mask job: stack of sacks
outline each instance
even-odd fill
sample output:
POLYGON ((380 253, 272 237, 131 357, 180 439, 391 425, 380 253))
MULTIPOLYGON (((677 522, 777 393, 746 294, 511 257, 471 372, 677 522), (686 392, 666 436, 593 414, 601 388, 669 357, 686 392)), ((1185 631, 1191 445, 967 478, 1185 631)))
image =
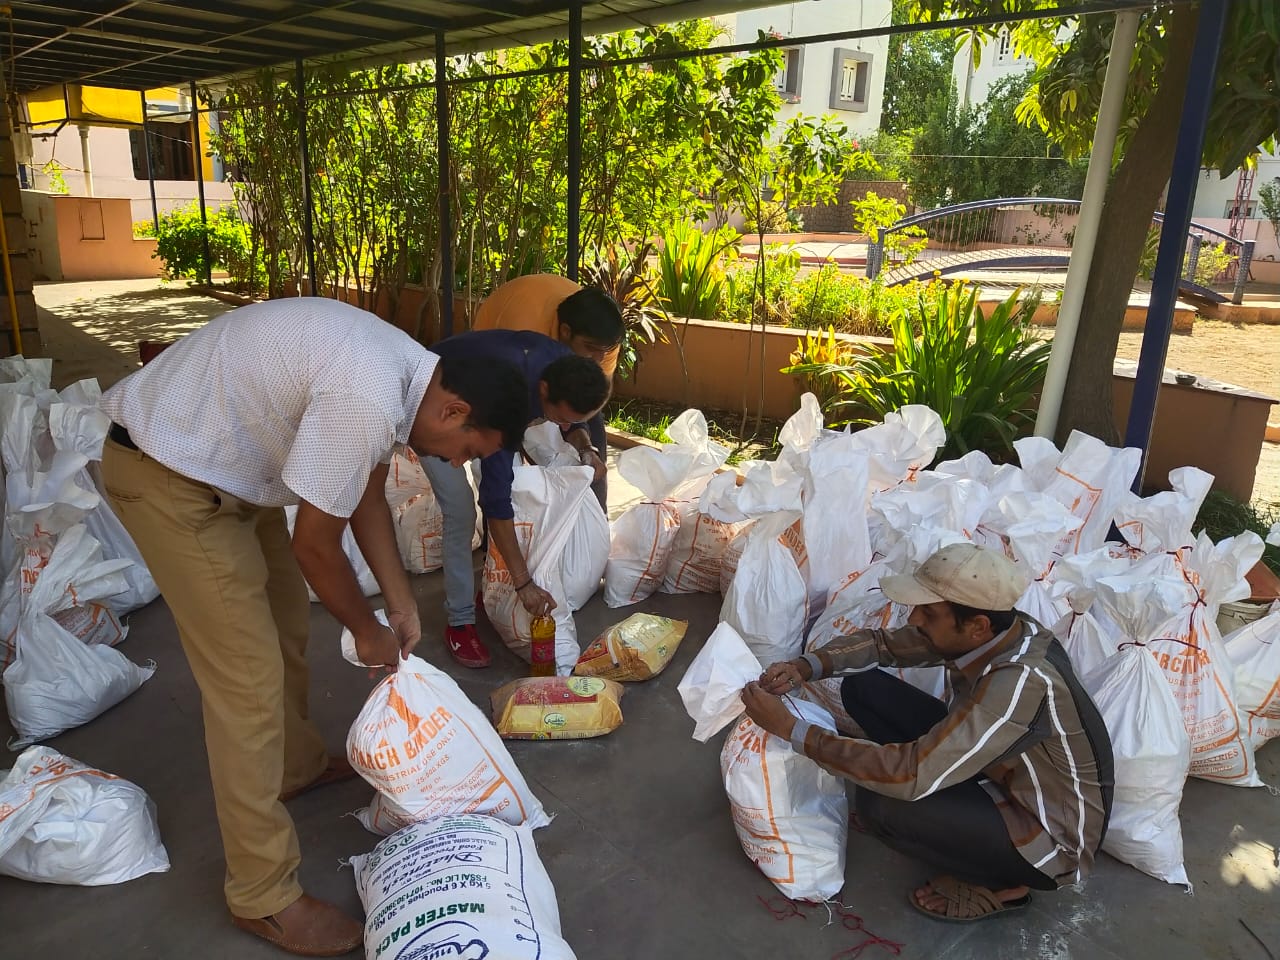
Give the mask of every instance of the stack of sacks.
MULTIPOLYGON (((569 676, 580 655, 573 613, 588 601, 598 587, 609 554, 607 521, 591 490, 593 471, 587 466, 516 464, 511 493, 517 541, 534 581, 556 599, 553 614, 556 624, 555 658, 558 675, 569 676)), ((508 647, 527 662, 530 658, 531 616, 520 601, 509 569, 491 539, 483 571, 483 598, 486 614, 508 647)))
POLYGON ((1168 680, 1181 707, 1192 745, 1191 776, 1244 786, 1262 786, 1254 765, 1253 749, 1241 725, 1234 695, 1233 670, 1215 620, 1221 603, 1249 596, 1246 573, 1262 557, 1263 541, 1250 531, 1214 544, 1204 533, 1193 539, 1190 528, 1211 485, 1212 476, 1189 466, 1170 472, 1171 489, 1146 498, 1129 495, 1117 511, 1116 524, 1138 557, 1125 574, 1099 581, 1100 601, 1127 590, 1147 599, 1139 614, 1131 614, 1128 626, 1131 639, 1146 643, 1168 680))
POLYGON ((646 500, 629 508, 610 524, 611 545, 605 575, 605 602, 611 607, 619 607, 642 601, 662 586, 669 585, 669 592, 700 592, 710 580, 708 569, 718 572, 719 559, 735 530, 710 523, 699 531, 699 503, 711 475, 723 465, 729 450, 710 439, 705 418, 699 410, 686 410, 666 430, 672 441, 659 450, 641 445, 622 452, 618 459, 618 473, 644 495, 646 500), (680 538, 680 529, 687 522, 689 526, 686 537, 680 538))
POLYGON ((108 644, 92 641, 117 637, 123 633, 114 618, 97 616, 111 598, 135 590, 126 577, 133 564, 126 558, 103 560, 103 545, 89 531, 88 520, 101 507, 101 499, 86 470, 96 435, 98 457, 108 421, 101 412, 80 403, 64 403, 51 391, 41 391, 30 379, 9 384, 0 393, 0 418, 3 422, 0 450, 5 469, 5 526, 9 535, 6 575, 0 600, 0 636, 7 638, 7 664, 3 673, 8 714, 18 734, 14 745, 25 745, 85 723, 128 696, 150 676, 154 667, 139 668, 108 644), (83 626, 84 636, 69 633, 64 622, 83 626))
MULTIPOLYGON (((407 447, 393 452, 385 485, 386 496, 395 525, 398 546, 406 569, 411 573, 429 573, 443 566, 443 513, 433 493, 430 482, 416 454, 407 447)), ((478 514, 471 549, 479 548, 482 539, 482 525, 478 514)), ((467 475, 474 491, 475 484, 468 464, 467 475)))

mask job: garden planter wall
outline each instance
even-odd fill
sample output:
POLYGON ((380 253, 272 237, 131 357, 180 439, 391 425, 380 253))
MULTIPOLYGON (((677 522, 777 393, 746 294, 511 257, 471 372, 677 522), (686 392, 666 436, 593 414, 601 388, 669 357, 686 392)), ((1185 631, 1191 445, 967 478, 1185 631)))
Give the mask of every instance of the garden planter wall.
MULTIPOLYGON (((1275 399, 1233 386, 1203 379, 1188 387, 1175 382, 1172 372, 1167 372, 1160 396, 1146 477, 1152 490, 1164 486, 1169 469, 1184 465, 1198 466, 1215 476, 1215 487, 1246 501, 1250 499, 1269 411, 1275 399)), ((761 394, 760 329, 753 329, 749 344, 746 325, 693 320, 675 325, 682 335, 689 377, 686 383, 675 342, 641 347, 641 361, 631 379, 615 381, 615 394, 702 408, 736 411, 743 408, 745 391, 747 411, 754 416, 761 394)), ((796 378, 781 373, 804 330, 768 326, 765 331, 764 416, 781 421, 797 410, 802 389, 796 378)), ((1113 385, 1117 430, 1124 432, 1133 387, 1134 363, 1117 360, 1113 385)), ((887 339, 838 335, 840 339, 864 349, 888 349, 893 345, 887 339)))

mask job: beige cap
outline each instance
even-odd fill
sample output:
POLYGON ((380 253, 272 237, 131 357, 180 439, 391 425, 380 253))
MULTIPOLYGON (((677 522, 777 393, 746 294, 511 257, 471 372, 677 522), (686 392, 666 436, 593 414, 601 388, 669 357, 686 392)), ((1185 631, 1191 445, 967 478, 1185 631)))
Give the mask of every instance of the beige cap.
POLYGON ((1015 565, 1001 553, 968 542, 952 544, 941 548, 920 565, 914 574, 884 576, 879 584, 885 596, 896 602, 912 606, 948 601, 981 610, 1000 611, 1011 610, 1027 588, 1027 581, 1015 565))

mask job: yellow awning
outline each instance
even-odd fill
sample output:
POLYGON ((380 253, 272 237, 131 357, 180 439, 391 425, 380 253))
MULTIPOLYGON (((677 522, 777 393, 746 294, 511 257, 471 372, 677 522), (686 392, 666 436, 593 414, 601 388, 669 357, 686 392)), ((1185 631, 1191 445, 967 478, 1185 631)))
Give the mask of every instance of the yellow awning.
MULTIPOLYGON (((26 95, 29 121, 32 127, 46 126, 67 123, 130 128, 140 128, 143 122, 141 98, 138 92, 111 88, 68 84, 47 87, 26 95)), ((151 100, 174 101, 178 95, 175 88, 159 88, 146 93, 151 100)))

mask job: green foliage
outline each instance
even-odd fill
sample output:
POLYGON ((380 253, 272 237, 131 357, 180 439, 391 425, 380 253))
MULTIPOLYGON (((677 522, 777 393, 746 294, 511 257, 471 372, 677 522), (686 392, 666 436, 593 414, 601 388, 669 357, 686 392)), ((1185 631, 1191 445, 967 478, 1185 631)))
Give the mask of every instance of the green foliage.
POLYGON ((805 371, 795 374, 803 390, 814 394, 823 409, 829 409, 840 399, 841 385, 838 379, 820 372, 832 367, 843 367, 849 364, 856 352, 849 344, 837 339, 834 326, 828 326, 825 333, 820 329, 807 331, 797 342, 797 347, 790 355, 788 368, 783 371, 796 370, 805 371))
MULTIPOLYGON (((906 216, 906 206, 890 197, 881 197, 869 190, 863 199, 850 201, 855 211, 854 223, 856 230, 873 240, 877 237, 880 228, 888 228, 906 216)), ((885 250, 901 263, 910 264, 928 245, 928 236, 919 225, 888 233, 885 237, 885 250)))
POLYGON ((655 420, 646 418, 641 410, 632 410, 630 403, 625 403, 610 413, 607 422, 610 427, 636 436, 640 436, 659 443, 672 443, 667 431, 673 419, 670 415, 663 415, 655 420))
POLYGON ((902 166, 915 201, 926 207, 1011 196, 1050 196, 1074 199, 1081 196, 1087 164, 1067 161, 1042 130, 1029 128, 1014 120, 1015 107, 1024 100, 1029 83, 1028 76, 1007 76, 993 85, 985 103, 960 107, 953 84, 928 98, 925 123, 913 141, 912 155, 902 166))
POLYGON ((667 342, 660 325, 666 315, 656 291, 656 281, 651 276, 647 263, 653 251, 652 243, 644 243, 632 253, 615 244, 598 253, 596 261, 584 267, 581 280, 584 285, 598 288, 609 294, 619 304, 625 327, 624 339, 619 356, 617 371, 624 378, 630 374, 637 362, 637 345, 641 343, 667 342))
POLYGON ((947 443, 939 455, 943 460, 978 448, 994 456, 1009 454, 1013 440, 1034 425, 1035 401, 1047 368, 1050 343, 1037 337, 1029 324, 1040 297, 1023 297, 1020 289, 985 313, 977 301, 978 291, 959 284, 940 288, 932 302, 921 295, 914 309, 891 320, 894 345, 892 352, 869 352, 846 364, 799 364, 784 370, 795 375, 832 378, 838 385, 838 398, 829 410, 839 421, 862 424, 880 422, 885 414, 908 404, 925 403, 940 413, 947 432, 947 443))
POLYGON ((740 236, 728 226, 706 233, 698 225, 687 221, 674 224, 663 234, 658 256, 658 295, 668 311, 679 317, 713 319, 719 311, 726 292, 725 255, 734 250, 740 236))
POLYGON ((1259 199, 1260 207, 1264 216, 1272 226, 1277 242, 1280 242, 1280 178, 1273 178, 1272 180, 1264 183, 1259 187, 1259 199))
POLYGON ((795 286, 800 267, 800 255, 790 245, 772 244, 762 248, 763 263, 743 263, 727 273, 726 281, 726 296, 719 311, 713 319, 749 323, 756 319, 765 324, 789 325, 791 301, 789 297, 795 286))
MULTIPOLYGON (((1198 534, 1203 529, 1215 542, 1247 531, 1253 531, 1265 540, 1272 525, 1280 521, 1280 502, 1265 502, 1245 503, 1220 490, 1211 490, 1205 499, 1193 525, 1192 532, 1198 534)), ((1274 572, 1280 575, 1280 546, 1266 545, 1262 560, 1274 572)))
POLYGON ((162 260, 166 275, 171 279, 183 278, 202 279, 204 275, 204 239, 206 235, 213 269, 224 269, 230 274, 233 284, 243 290, 255 291, 263 280, 261 263, 254 260, 248 225, 241 219, 235 205, 230 205, 206 211, 207 223, 203 222, 197 204, 193 202, 161 216, 157 236, 156 252, 153 256, 162 260))
MULTIPOLYGON (((1216 278, 1236 259, 1232 254, 1227 252, 1225 242, 1215 244, 1202 241, 1196 265, 1194 281, 1204 286, 1211 286, 1216 278)), ((1139 276, 1143 279, 1149 281, 1153 278, 1162 228, 1154 224, 1148 230, 1139 264, 1139 276)))
POLYGON ((157 238, 157 233, 154 221, 149 220, 137 221, 132 224, 132 234, 135 239, 140 239, 157 238))
POLYGON ((48 192, 56 194, 66 194, 70 192, 62 171, 67 168, 55 159, 51 159, 41 166, 41 170, 48 179, 48 192))
POLYGON ((911 153, 912 147, 912 134, 893 134, 880 130, 868 136, 861 137, 858 142, 859 147, 875 165, 864 172, 863 177, 868 180, 900 181, 904 179, 902 170, 911 153))
MULTIPOLYGON (((927 118, 926 110, 930 95, 936 91, 946 89, 951 83, 955 41, 954 30, 934 30, 925 32, 893 34, 889 39, 880 130, 889 135, 909 134, 923 126, 927 118)), ((894 0, 892 7, 892 23, 896 25, 913 22, 913 5, 910 0, 894 0)))

